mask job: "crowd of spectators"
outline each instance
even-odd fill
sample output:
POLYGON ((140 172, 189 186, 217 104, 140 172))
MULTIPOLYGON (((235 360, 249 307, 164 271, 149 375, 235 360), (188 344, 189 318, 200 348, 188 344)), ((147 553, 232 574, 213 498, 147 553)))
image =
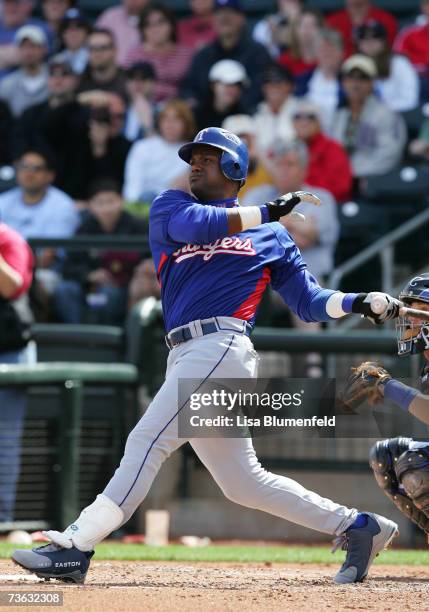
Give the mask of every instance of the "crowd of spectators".
MULTIPOLYGON (((429 119, 411 142, 402 114, 429 103, 429 0, 421 0, 421 13, 414 22, 399 26, 395 17, 369 0, 345 0, 342 10, 326 15, 301 0, 277 0, 276 12, 251 22, 240 0, 189 0, 189 15, 179 19, 170 6, 147 0, 124 0, 102 12, 95 20, 72 0, 43 0, 39 8, 30 0, 2 0, 0 7, 0 166, 15 165, 16 187, 0 195, 0 220, 27 238, 71 237, 76 234, 147 234, 147 211, 153 198, 166 188, 188 189, 188 167, 177 155, 178 148, 204 127, 219 125, 245 139, 250 151, 249 178, 239 194, 242 205, 259 203, 279 193, 303 187, 322 194, 323 209, 307 211, 307 225, 289 224, 288 229, 304 253, 311 271, 322 279, 332 270, 338 231, 338 210, 343 203, 359 195, 367 178, 387 174, 408 155, 427 163, 429 156, 429 119)), ((109 254, 65 253, 61 250, 43 249, 36 252, 37 272, 34 277, 50 297, 52 318, 66 322, 85 321, 85 305, 96 304, 100 322, 121 322, 130 304, 149 291, 156 294, 156 280, 151 262, 141 262, 139 252, 111 259, 109 254)))

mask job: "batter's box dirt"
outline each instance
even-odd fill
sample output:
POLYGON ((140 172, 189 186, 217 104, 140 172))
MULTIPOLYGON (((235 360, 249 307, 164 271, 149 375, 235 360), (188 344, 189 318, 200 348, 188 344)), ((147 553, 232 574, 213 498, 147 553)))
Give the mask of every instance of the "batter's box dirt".
MULTIPOLYGON (((417 566, 412 567, 379 565, 372 569, 370 578, 362 584, 339 586, 332 584, 332 576, 337 569, 334 565, 264 564, 209 564, 205 563, 191 564, 171 562, 162 563, 105 561, 93 562, 85 585, 80 586, 51 582, 27 580, 29 575, 3 559, 0 563, 0 590, 62 591, 64 602, 62 610, 117 612, 133 611, 186 612, 229 611, 234 612, 251 611, 262 612, 283 610, 316 612, 327 609, 334 611, 353 610, 384 611, 429 611, 429 567, 417 566)), ((52 606, 45 610, 54 610, 52 606)))

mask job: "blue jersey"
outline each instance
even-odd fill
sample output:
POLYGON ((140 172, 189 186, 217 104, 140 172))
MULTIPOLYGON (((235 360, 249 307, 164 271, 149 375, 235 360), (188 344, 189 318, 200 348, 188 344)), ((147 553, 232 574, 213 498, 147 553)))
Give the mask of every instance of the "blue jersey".
POLYGON ((279 223, 267 223, 228 237, 228 224, 226 208, 237 206, 239 201, 232 199, 201 204, 192 196, 180 190, 169 190, 162 193, 154 200, 150 212, 150 244, 161 288, 164 319, 167 331, 196 320, 219 316, 230 316, 246 320, 253 326, 259 303, 268 284, 280 293, 284 300, 300 318, 306 321, 320 321, 329 319, 325 308, 327 299, 335 292, 320 287, 308 271, 299 251, 286 229, 279 223))

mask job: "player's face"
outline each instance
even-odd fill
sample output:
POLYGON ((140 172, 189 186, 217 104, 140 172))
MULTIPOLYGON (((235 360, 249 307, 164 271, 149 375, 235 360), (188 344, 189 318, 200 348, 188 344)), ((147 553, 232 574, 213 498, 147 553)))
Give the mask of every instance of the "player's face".
MULTIPOLYGON (((429 312, 429 303, 424 302, 420 301, 415 301, 410 304, 410 308, 421 310, 427 312, 429 312)), ((415 324, 422 324, 426 322, 421 319, 414 317, 408 315, 408 318, 415 324)))
MULTIPOLYGON (((410 303, 410 307, 414 309, 423 310, 421 311, 429 312, 429 304, 425 302, 419 301, 415 301, 410 303)), ((417 317, 413 317, 408 315, 407 318, 415 325, 421 325, 428 322, 417 317)), ((425 359, 429 362, 429 350, 424 350, 423 353, 425 359)))
POLYGON ((223 174, 220 167, 220 158, 221 152, 213 147, 206 145, 198 145, 193 148, 191 160, 190 159, 191 172, 189 180, 192 193, 201 201, 206 201, 229 198, 234 196, 234 188, 236 192, 236 186, 233 181, 229 180, 223 174))

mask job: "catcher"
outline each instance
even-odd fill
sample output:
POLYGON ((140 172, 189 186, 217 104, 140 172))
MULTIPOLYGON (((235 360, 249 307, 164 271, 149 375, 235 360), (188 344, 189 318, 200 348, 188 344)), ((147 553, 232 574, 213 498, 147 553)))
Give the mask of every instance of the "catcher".
MULTIPOLYGON (((396 324, 399 355, 423 354, 425 362, 420 377, 420 390, 412 388, 391 377, 388 371, 375 362, 364 362, 358 367, 352 369, 342 400, 348 408, 352 409, 367 400, 372 405, 381 402, 386 398, 393 402, 401 409, 410 413, 424 423, 429 425, 429 323, 412 317, 399 317, 396 324)), ((427 534, 429 534, 429 442, 421 442, 405 437, 398 437, 377 442, 370 451, 370 463, 378 484, 398 508, 427 534)), ((399 300, 413 308, 429 311, 429 272, 412 279, 399 296, 399 300)))

